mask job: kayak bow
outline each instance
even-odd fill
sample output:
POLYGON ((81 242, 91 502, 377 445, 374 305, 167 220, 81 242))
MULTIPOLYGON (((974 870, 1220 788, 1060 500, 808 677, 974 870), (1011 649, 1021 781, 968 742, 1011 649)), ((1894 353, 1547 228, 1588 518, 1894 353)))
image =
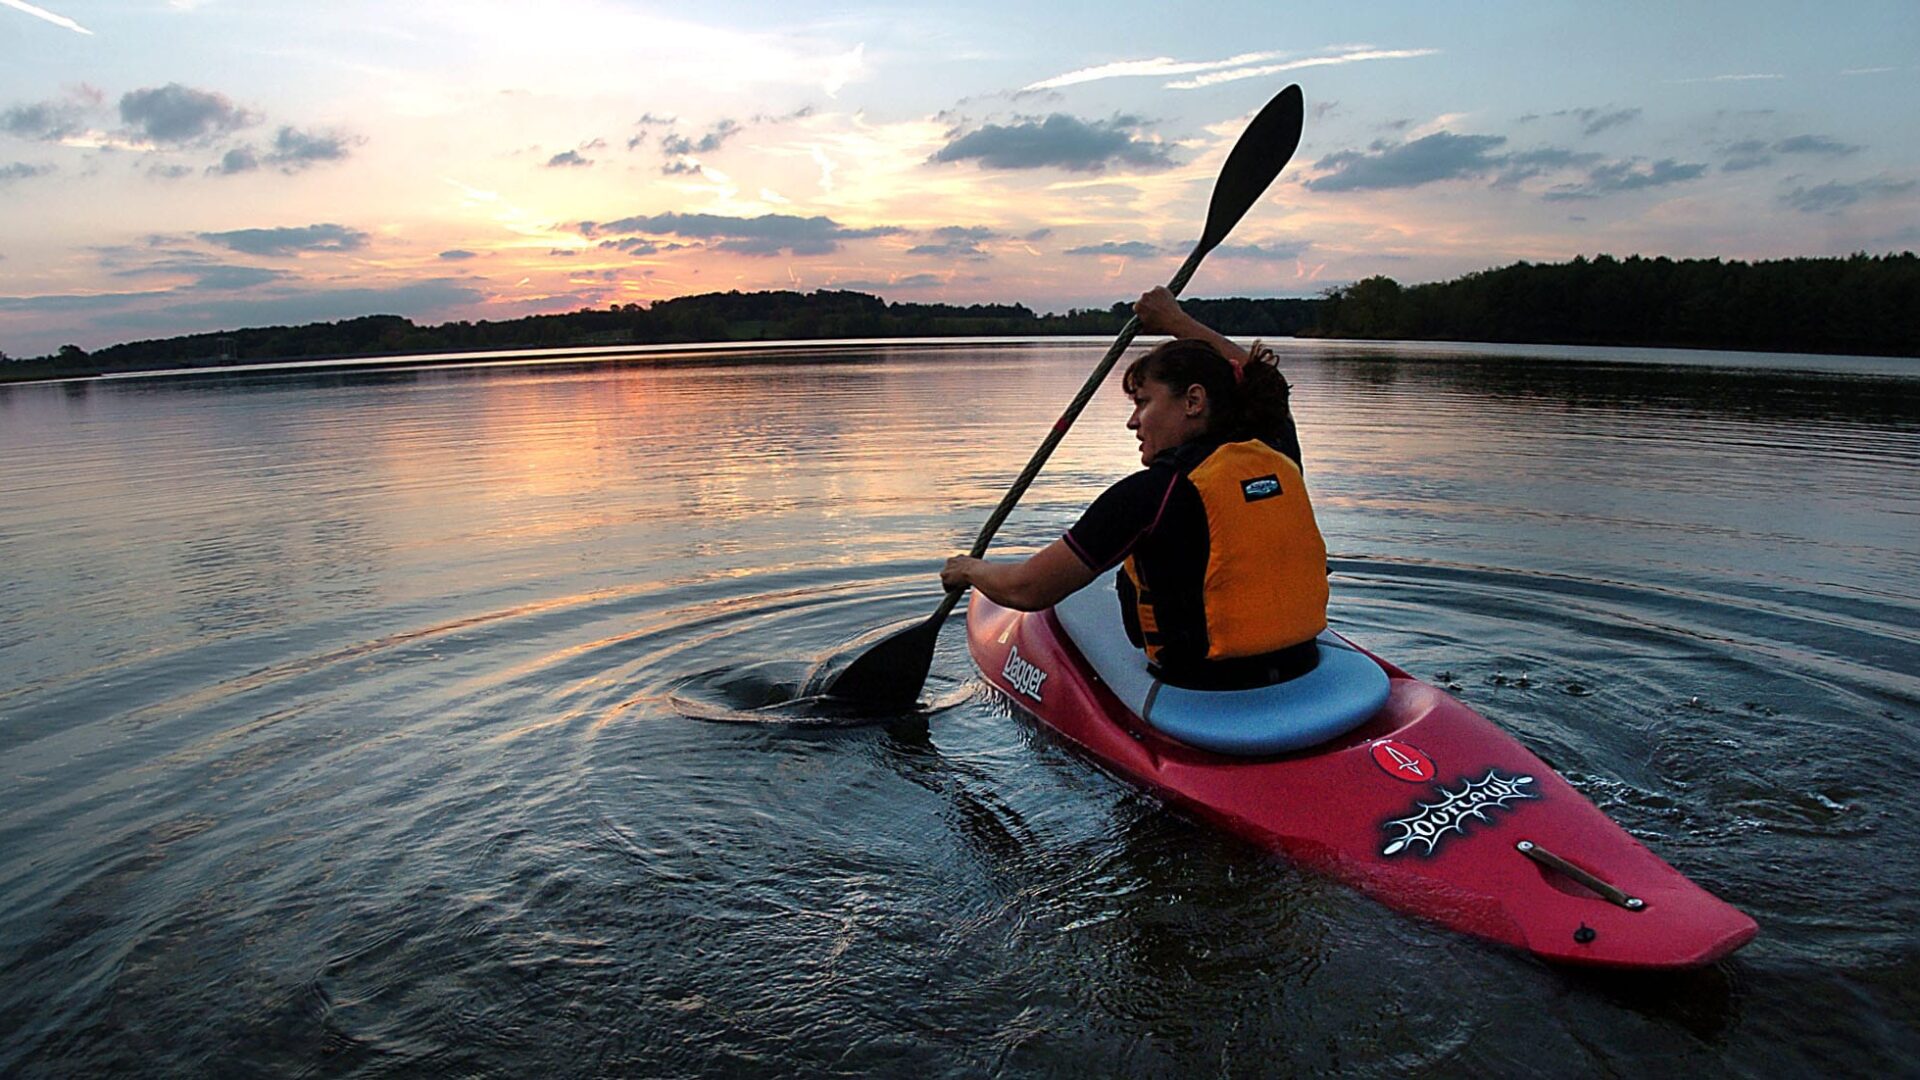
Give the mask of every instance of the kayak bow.
MULTIPOLYGON (((968 615, 968 647, 985 678, 1015 703, 1106 766, 1151 790, 1188 814, 1358 888, 1393 908, 1558 962, 1618 968, 1665 969, 1694 967, 1722 959, 1756 936, 1754 920, 1695 884, 1648 850, 1521 744, 1460 701, 1361 650, 1388 678, 1385 703, 1347 731, 1305 748, 1262 756, 1231 756, 1179 741, 1139 717, 1160 708, 1150 695, 1137 711, 1122 704, 1132 673, 1097 670, 1089 655, 1111 658, 1125 642, 1112 592, 1096 583, 1048 611, 1020 614, 974 593, 968 615)), ((1233 710, 1239 692, 1222 692, 1221 711, 1233 710)))

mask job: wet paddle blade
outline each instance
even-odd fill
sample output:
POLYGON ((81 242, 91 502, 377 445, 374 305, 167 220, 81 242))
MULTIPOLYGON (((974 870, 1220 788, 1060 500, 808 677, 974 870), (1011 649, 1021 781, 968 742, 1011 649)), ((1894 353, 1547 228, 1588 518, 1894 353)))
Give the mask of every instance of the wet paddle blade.
POLYGON ((917 702, 929 671, 944 611, 942 616, 922 621, 887 636, 867 649, 830 680, 824 693, 842 701, 858 702, 863 709, 871 708, 874 712, 899 712, 912 708, 917 702))

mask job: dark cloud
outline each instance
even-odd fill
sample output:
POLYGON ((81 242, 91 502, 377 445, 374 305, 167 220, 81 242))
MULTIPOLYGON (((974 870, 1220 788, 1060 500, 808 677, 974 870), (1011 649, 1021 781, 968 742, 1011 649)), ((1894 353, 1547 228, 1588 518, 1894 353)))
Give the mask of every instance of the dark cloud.
MULTIPOLYGON (((198 254, 187 253, 179 256, 131 268, 114 270, 113 276, 126 278, 185 275, 193 279, 192 284, 175 288, 172 292, 205 291, 228 291, 251 288, 287 279, 291 276, 286 271, 213 262, 198 254)), ((107 265, 113 263, 110 259, 102 261, 107 265)))
POLYGON ((1762 140, 1747 140, 1730 145, 1726 150, 1728 157, 1722 165, 1722 170, 1729 172, 1745 171, 1769 165, 1775 160, 1767 143, 1762 140))
POLYGON ((463 249, 450 249, 438 253, 438 258, 450 261, 461 261, 473 259, 478 257, 478 253, 463 249))
POLYGON ((650 126, 669 126, 677 123, 677 118, 658 116, 648 111, 635 122, 635 126, 645 127, 650 126))
POLYGON ((1913 180, 1898 181, 1883 177, 1853 183, 1831 182, 1813 187, 1798 187, 1781 198, 1784 204, 1793 209, 1807 213, 1826 213, 1835 212, 1863 201, 1900 195, 1914 190, 1920 183, 1913 180))
POLYGON ((649 216, 638 216, 605 223, 583 222, 577 226, 582 235, 591 238, 606 236, 676 236, 708 242, 715 250, 769 257, 783 252, 798 256, 826 254, 838 250, 843 241, 895 235, 904 231, 896 227, 848 228, 824 216, 804 217, 772 213, 751 218, 709 214, 685 214, 670 212, 649 216))
POLYGON ((938 275, 930 273, 918 273, 884 281, 868 280, 854 280, 834 283, 833 288, 847 290, 880 293, 891 290, 904 289, 916 289, 940 286, 946 284, 945 280, 938 275))
POLYGON ((84 315, 89 325, 97 329, 114 328, 135 336, 163 336, 236 327, 286 325, 351 318, 372 314, 394 313, 417 318, 449 307, 477 302, 487 297, 471 280, 440 278, 386 288, 314 290, 285 286, 241 297, 215 296, 224 291, 212 285, 130 292, 9 297, 0 296, 0 312, 18 312, 33 315, 84 315))
POLYGON ((593 164, 591 160, 583 157, 580 153, 574 150, 569 150, 552 156, 546 163, 546 167, 553 168, 587 167, 593 164))
POLYGON ((741 125, 730 119, 721 119, 709 131, 696 140, 677 134, 662 136, 661 145, 663 152, 674 155, 714 152, 721 148, 724 143, 742 130, 741 125))
POLYGON ((284 271, 239 265, 202 265, 186 269, 195 277, 195 288, 211 290, 233 290, 251 288, 285 279, 290 276, 284 271))
POLYGON ((283 126, 276 133, 272 147, 265 159, 265 163, 290 174, 321 163, 346 159, 349 145, 360 140, 335 132, 318 133, 301 131, 289 126, 283 126))
POLYGON ((1547 172, 1592 165, 1602 160, 1602 156, 1596 153, 1577 152, 1566 149, 1549 147, 1507 155, 1501 158, 1501 170, 1492 182, 1495 187, 1510 187, 1547 172))
POLYGON ((989 228, 950 226, 934 230, 931 235, 931 241, 908 249, 908 254, 981 260, 990 258, 990 254, 980 246, 983 242, 1001 238, 1000 234, 989 228))
POLYGON ((309 252, 339 252, 361 249, 369 238, 367 233, 340 225, 323 223, 309 226, 238 230, 198 234, 201 239, 243 254, 266 256, 289 256, 309 252))
POLYGON ((1121 165, 1160 170, 1176 164, 1168 146, 1135 136, 1142 123, 1137 117, 1120 116, 1107 121, 1084 121, 1057 112, 1040 121, 1027 121, 1005 126, 989 124, 967 134, 955 137, 929 160, 941 163, 975 160, 985 167, 1003 169, 1063 168, 1069 171, 1098 172, 1121 165))
POLYGON ((790 113, 782 115, 756 114, 751 121, 756 124, 773 124, 786 123, 810 117, 814 114, 815 110, 811 104, 799 108, 790 113))
POLYGON ((1154 245, 1138 241, 1108 242, 1067 249, 1063 254, 1075 256, 1105 256, 1146 257, 1160 254, 1160 249, 1154 245))
POLYGON ((35 165, 23 162, 15 162, 0 166, 0 184, 46 175, 54 171, 54 165, 35 165))
POLYGON ((0 131, 19 138, 41 141, 57 141, 86 131, 85 117, 87 110, 81 103, 73 101, 48 101, 11 107, 0 114, 0 131))
POLYGON ((577 249, 557 248, 549 250, 548 255, 552 257, 576 257, 579 253, 577 249))
POLYGON ((1581 123, 1584 136, 1594 136, 1612 128, 1631 122, 1641 115, 1642 110, 1638 108, 1621 109, 1609 111, 1593 108, 1581 108, 1553 114, 1557 116, 1570 115, 1581 123))
POLYGON ((194 174, 195 170, 189 166, 178 164, 164 164, 156 163, 149 166, 146 170, 147 176, 153 179, 165 180, 169 181, 183 179, 194 174))
POLYGON ((131 91, 120 97, 119 108, 122 121, 147 140, 159 144, 185 144, 203 141, 234 132, 257 122, 256 115, 236 105, 222 94, 190 88, 176 82, 165 86, 131 91))
POLYGON ((222 157, 220 162, 208 169, 209 174, 232 175, 258 170, 260 163, 256 152, 252 146, 241 146, 228 150, 222 157))
POLYGON ((219 327, 281 325, 344 319, 376 314, 396 314, 415 317, 447 307, 477 302, 487 296, 469 279, 440 278, 405 284, 386 289, 372 288, 309 291, 292 289, 277 290, 269 296, 187 302, 176 305, 179 316, 219 327))
POLYGON ((1223 244, 1214 251, 1215 257, 1255 261, 1292 262, 1301 257, 1311 245, 1304 242, 1262 245, 1258 244, 1237 245, 1223 244))
POLYGON ((1635 161, 1612 162, 1592 169, 1585 183, 1561 185, 1549 190, 1543 197, 1550 201, 1584 200, 1601 198, 1610 195, 1664 186, 1696 179, 1708 170, 1705 164, 1680 163, 1672 159, 1663 159, 1648 165, 1635 161))
POLYGON ((662 175, 675 176, 685 175, 692 176, 700 176, 704 175, 702 167, 682 159, 667 161, 661 168, 662 175))
POLYGON ((1859 152, 1864 147, 1842 143, 1829 137, 1812 134, 1803 134, 1778 141, 1772 146, 1775 151, 1785 154, 1813 155, 1831 157, 1843 157, 1859 152))
POLYGON ((651 256, 660 252, 661 246, 658 242, 640 237, 628 237, 620 239, 611 239, 602 241, 596 246, 600 249, 618 251, 637 257, 651 256))
POLYGON ((1326 173, 1305 183, 1310 190, 1328 192, 1408 188, 1445 180, 1483 176, 1500 167, 1506 159, 1491 153, 1508 141, 1502 136, 1458 135, 1440 132, 1398 145, 1376 142, 1366 152, 1344 151, 1323 157, 1313 167, 1326 173))
POLYGON ((1814 156, 1836 159, 1860 152, 1865 147, 1845 143, 1827 136, 1812 134, 1802 134, 1768 143, 1762 140, 1747 140, 1726 146, 1727 160, 1721 165, 1722 171, 1733 172, 1744 171, 1773 164, 1777 155, 1814 156))
POLYGON ((1047 228, 1043 227, 1032 231, 1021 237, 1022 240, 1032 243, 1043 241, 1051 237, 1055 231, 1051 228, 1047 228))

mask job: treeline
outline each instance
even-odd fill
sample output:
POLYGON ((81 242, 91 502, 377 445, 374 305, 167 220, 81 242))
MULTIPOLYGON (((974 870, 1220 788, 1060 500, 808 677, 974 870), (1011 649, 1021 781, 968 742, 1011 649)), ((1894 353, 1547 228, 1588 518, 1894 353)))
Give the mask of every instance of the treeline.
MULTIPOLYGON (((0 379, 67 377, 122 372, 313 359, 517 349, 770 340, 918 337, 1017 336, 1117 333, 1131 313, 1129 303, 1118 303, 1107 309, 1075 309, 1063 314, 1038 314, 1021 304, 956 305, 889 302, 860 292, 823 290, 810 293, 786 291, 717 293, 503 321, 454 322, 424 327, 400 316, 382 315, 298 326, 253 328, 120 344, 89 353, 68 345, 52 356, 0 364, 0 379)), ((1292 335, 1312 326, 1316 300, 1190 300, 1187 308, 1205 321, 1268 336, 1292 335)))
MULTIPOLYGON (((1524 262, 1442 283, 1403 286, 1387 277, 1372 277, 1310 299, 1190 299, 1182 302, 1193 316, 1233 336, 1252 339, 1296 336, 1688 347, 1920 356, 1920 258, 1909 254, 1744 262, 1608 256, 1539 265, 1524 262)), ((312 359, 532 348, 881 337, 1112 335, 1130 316, 1130 303, 1041 315, 1021 304, 895 304, 859 291, 716 293, 510 320, 418 325, 400 316, 382 315, 300 326, 253 328, 115 345, 92 353, 67 345, 50 357, 0 362, 0 380, 77 376, 132 371, 312 359)))
POLYGON ((1314 333, 1332 337, 1653 346, 1920 356, 1920 259, 1910 252, 1896 255, 1746 262, 1605 256, 1545 266, 1523 263, 1468 275, 1449 282, 1404 286, 1386 277, 1372 277, 1328 293, 1314 333))

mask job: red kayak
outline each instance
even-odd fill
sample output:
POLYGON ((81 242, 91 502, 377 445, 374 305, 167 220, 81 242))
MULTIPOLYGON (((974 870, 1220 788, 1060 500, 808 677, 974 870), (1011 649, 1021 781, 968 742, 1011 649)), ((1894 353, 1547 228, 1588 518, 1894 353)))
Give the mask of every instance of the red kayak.
POLYGON ((1182 811, 1363 890, 1391 907, 1558 962, 1630 969, 1684 969, 1721 960, 1757 933, 1754 920, 1696 885, 1628 834, 1520 743, 1456 699, 1329 633, 1321 638, 1320 682, 1354 688, 1309 690, 1303 702, 1257 697, 1260 691, 1202 692, 1162 686, 1146 675, 1140 654, 1126 645, 1111 590, 1096 584, 1048 611, 1021 614, 974 594, 968 614, 968 647, 984 676, 1015 703, 1111 769, 1143 785, 1182 811), (1292 716, 1313 713, 1302 728, 1292 716))

